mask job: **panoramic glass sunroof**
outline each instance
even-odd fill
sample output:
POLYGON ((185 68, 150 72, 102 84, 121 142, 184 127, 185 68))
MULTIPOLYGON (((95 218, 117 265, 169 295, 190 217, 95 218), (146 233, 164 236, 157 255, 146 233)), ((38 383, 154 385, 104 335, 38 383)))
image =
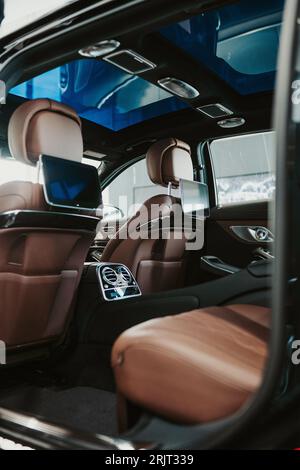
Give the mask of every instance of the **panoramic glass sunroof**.
MULTIPOLYGON (((277 58, 284 0, 241 0, 230 5, 195 16, 190 19, 162 28, 159 32, 171 42, 210 69, 241 95, 249 95, 254 93, 270 91, 274 88, 277 58)), ((158 86, 151 84, 139 76, 129 74, 108 62, 92 59, 81 59, 69 63, 38 76, 12 89, 11 93, 28 99, 41 98, 50 98, 67 104, 74 108, 81 117, 101 125, 113 131, 117 131, 153 118, 187 108, 187 104, 158 86)))
POLYGON ((225 81, 239 93, 245 95, 273 90, 274 86, 281 23, 284 0, 241 0, 240 2, 201 14, 187 20, 165 27, 159 32, 171 42, 185 51, 209 68, 225 81))
POLYGON ((19 85, 12 89, 9 93, 29 99, 42 98, 50 98, 69 105, 75 109, 81 117, 116 131, 158 116, 186 108, 187 104, 158 87, 137 76, 128 74, 113 65, 106 62, 93 59, 83 59, 74 61, 45 73, 19 85))

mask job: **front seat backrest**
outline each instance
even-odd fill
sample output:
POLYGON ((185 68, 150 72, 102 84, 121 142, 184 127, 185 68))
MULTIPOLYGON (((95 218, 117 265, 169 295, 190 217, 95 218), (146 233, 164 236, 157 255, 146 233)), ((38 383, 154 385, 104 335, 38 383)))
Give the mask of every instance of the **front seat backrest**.
MULTIPOLYGON (((19 223, 10 223, 0 228, 0 338, 11 349, 16 347, 38 345, 59 339, 64 332, 73 307, 76 292, 88 250, 93 239, 97 220, 89 217, 54 212, 48 206, 44 198, 43 189, 40 184, 22 181, 15 181, 0 185, 0 215, 10 221, 17 219, 19 223)), ((15 159, 30 165, 36 165, 41 154, 45 154, 72 160, 81 161, 83 152, 83 143, 80 120, 75 111, 64 105, 48 99, 39 99, 23 103, 13 114, 8 127, 8 140, 11 154, 15 159)))
MULTIPOLYGON (((131 269, 139 284, 143 294, 147 294, 177 288, 183 285, 184 279, 184 260, 186 240, 183 236, 179 239, 175 237, 164 239, 142 238, 130 238, 130 227, 134 226, 134 219, 138 220, 141 225, 146 225, 154 221, 158 218, 171 216, 175 205, 180 204, 180 200, 166 194, 161 194, 151 198, 144 202, 143 207, 146 219, 142 218, 144 212, 138 211, 119 231, 116 235, 107 245, 100 261, 107 262, 123 263, 131 269)), ((193 180, 193 167, 191 157, 191 150, 188 144, 174 138, 168 138, 157 142, 150 147, 146 156, 147 169, 150 178, 153 183, 160 186, 168 187, 170 182, 176 189, 179 185, 179 178, 193 180)))

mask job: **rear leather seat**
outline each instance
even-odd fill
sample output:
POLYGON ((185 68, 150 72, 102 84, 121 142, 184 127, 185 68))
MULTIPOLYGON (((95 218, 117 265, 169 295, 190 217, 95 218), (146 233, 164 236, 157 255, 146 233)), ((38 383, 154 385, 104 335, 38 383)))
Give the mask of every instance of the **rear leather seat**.
POLYGON ((271 312, 267 308, 249 305, 234 305, 222 307, 214 307, 196 310, 187 313, 151 320, 129 329, 120 336, 113 347, 112 360, 119 395, 142 408, 177 422, 191 424, 207 422, 229 416, 238 410, 258 389, 261 383, 268 353, 268 343, 271 312))

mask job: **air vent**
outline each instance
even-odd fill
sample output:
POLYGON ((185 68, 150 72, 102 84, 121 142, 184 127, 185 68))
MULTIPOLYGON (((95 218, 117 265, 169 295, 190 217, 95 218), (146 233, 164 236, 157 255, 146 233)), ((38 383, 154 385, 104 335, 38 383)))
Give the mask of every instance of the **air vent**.
POLYGON ((182 98, 188 99, 192 99, 198 97, 199 95, 199 91, 191 85, 179 79, 172 77, 168 77, 158 80, 158 84, 163 88, 170 92, 171 93, 176 95, 182 98))
POLYGON ((213 119, 220 118, 225 116, 229 116, 233 114, 233 111, 230 110, 224 106, 220 104, 212 104, 210 105, 206 105, 201 107, 197 107, 196 109, 207 116, 213 119))
POLYGON ((156 65, 142 56, 131 50, 122 50, 106 56, 102 59, 114 65, 131 74, 138 74, 150 70, 155 69, 156 65))
POLYGON ((131 276, 129 272, 126 268, 122 266, 119 271, 119 273, 125 283, 128 284, 131 280, 131 276))
POLYGON ((118 278, 117 273, 112 268, 108 267, 104 267, 104 268, 102 271, 102 277, 104 281, 105 282, 112 285, 116 285, 118 278))

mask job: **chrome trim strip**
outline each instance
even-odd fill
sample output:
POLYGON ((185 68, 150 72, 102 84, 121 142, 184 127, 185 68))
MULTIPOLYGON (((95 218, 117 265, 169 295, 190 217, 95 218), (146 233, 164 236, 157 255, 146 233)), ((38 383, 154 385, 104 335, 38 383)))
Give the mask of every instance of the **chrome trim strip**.
MULTIPOLYGON (((44 434, 40 438, 47 439, 46 433, 48 437, 52 437, 65 440, 69 446, 79 446, 82 441, 82 445, 86 442, 95 448, 102 446, 108 449, 123 450, 134 450, 137 448, 129 441, 98 434, 87 434, 76 431, 38 419, 32 416, 28 416, 21 413, 5 409, 6 408, 0 408, 0 429, 4 434, 6 431, 1 421, 7 422, 7 424, 14 424, 35 432, 44 434)), ((29 435, 28 439, 25 437, 19 440, 24 441, 30 440, 29 435)), ((35 440, 38 438, 35 435, 35 440)))
POLYGON ((260 244, 273 243, 274 241, 274 236, 271 231, 267 228, 262 226, 248 226, 244 225, 246 226, 230 226, 230 230, 234 233, 235 236, 244 241, 250 243, 262 243, 260 244), (264 231, 266 233, 267 237, 264 239, 260 239, 257 235, 258 230, 264 231))
POLYGON ((235 274, 239 271, 237 270, 231 270, 228 268, 223 267, 222 264, 216 264, 212 261, 210 261, 209 257, 205 256, 203 257, 201 257, 201 262, 205 264, 211 268, 218 271, 227 273, 228 274, 235 274))
POLYGON ((138 297, 142 295, 141 290, 138 283, 137 282, 130 269, 125 265, 121 263, 116 263, 102 262, 104 263, 99 262, 96 271, 102 295, 105 301, 110 302, 118 301, 127 299, 132 298, 138 297), (127 287, 131 287, 125 284, 121 286, 112 286, 111 288, 107 289, 104 288, 103 281, 100 271, 101 267, 103 267, 104 266, 110 267, 113 266, 122 266, 128 271, 131 276, 133 281, 135 282, 135 286, 132 287, 136 287, 137 287, 139 292, 138 294, 129 295, 112 299, 107 298, 106 293, 107 292, 104 291, 117 289, 118 287, 123 288, 127 287))

